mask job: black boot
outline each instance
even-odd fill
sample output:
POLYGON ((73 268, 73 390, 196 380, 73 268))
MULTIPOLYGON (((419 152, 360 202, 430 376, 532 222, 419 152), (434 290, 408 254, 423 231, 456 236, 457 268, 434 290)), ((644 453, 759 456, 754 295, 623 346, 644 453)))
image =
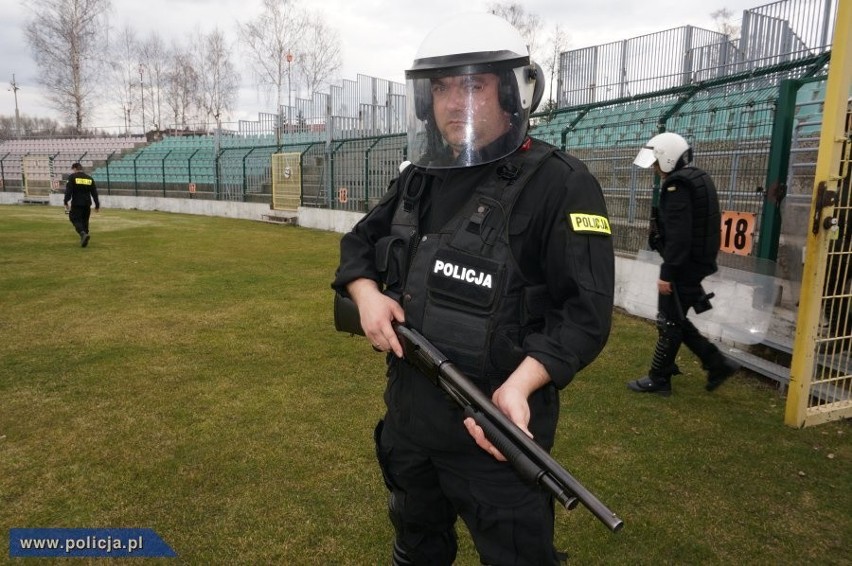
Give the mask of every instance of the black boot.
POLYGON ((646 376, 639 379, 628 382, 627 387, 634 392, 647 393, 654 393, 661 396, 667 397, 671 395, 671 382, 670 378, 653 378, 649 376, 646 376))
POLYGON ((728 379, 728 378, 741 368, 740 364, 720 354, 718 359, 708 369, 708 375, 705 387, 706 391, 713 391, 728 379))
POLYGON ((652 368, 647 376, 628 382, 627 387, 633 391, 643 393, 655 393, 661 396, 670 396, 672 391, 671 386, 671 376, 682 374, 677 364, 672 364, 663 371, 655 370, 652 363, 652 368))

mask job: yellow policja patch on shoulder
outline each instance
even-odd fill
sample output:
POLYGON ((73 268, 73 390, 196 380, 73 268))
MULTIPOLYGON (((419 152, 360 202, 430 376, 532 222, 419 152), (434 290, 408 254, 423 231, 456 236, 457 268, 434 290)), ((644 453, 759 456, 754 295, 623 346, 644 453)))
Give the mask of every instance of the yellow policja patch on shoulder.
POLYGON ((584 232, 597 233, 611 235, 610 223, 606 217, 598 215, 578 213, 569 213, 570 223, 574 232, 584 232))

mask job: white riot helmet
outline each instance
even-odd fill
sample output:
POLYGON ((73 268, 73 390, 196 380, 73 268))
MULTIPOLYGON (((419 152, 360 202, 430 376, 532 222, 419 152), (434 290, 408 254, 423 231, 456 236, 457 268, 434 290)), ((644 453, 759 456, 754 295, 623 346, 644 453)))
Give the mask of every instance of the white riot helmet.
POLYGON ((686 140, 680 135, 670 132, 666 132, 657 135, 650 139, 637 155, 633 163, 641 168, 649 168, 657 161, 662 172, 669 173, 675 169, 683 166, 692 161, 692 151, 686 140))
POLYGON ((411 68, 406 71, 408 136, 408 160, 417 165, 435 167, 466 167, 494 161, 515 151, 526 139, 529 115, 540 102, 544 88, 543 73, 538 65, 530 61, 529 51, 521 35, 511 24, 493 14, 468 14, 453 18, 431 31, 421 44, 411 68))

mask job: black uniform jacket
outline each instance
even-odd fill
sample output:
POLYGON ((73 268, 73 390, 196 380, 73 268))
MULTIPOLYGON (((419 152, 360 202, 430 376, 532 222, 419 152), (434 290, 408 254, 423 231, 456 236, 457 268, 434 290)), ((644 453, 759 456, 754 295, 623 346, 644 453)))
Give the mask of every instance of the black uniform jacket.
MULTIPOLYGON (((541 362, 558 388, 564 387, 577 372, 593 360, 604 346, 611 328, 614 282, 614 257, 611 236, 605 231, 590 229, 589 219, 607 218, 606 206, 599 183, 577 159, 574 172, 562 159, 550 157, 528 182, 518 199, 510 219, 510 245, 513 257, 529 281, 547 286, 553 307, 545 315, 543 331, 526 336, 523 346, 525 353, 541 362)), ((375 264, 375 243, 389 232, 398 197, 397 186, 394 182, 385 196, 341 241, 341 261, 332 287, 344 294, 346 283, 364 276, 381 283, 381 278, 375 264)), ((494 163, 474 167, 428 170, 432 178, 421 200, 421 233, 430 233, 450 220, 471 196, 475 187, 494 172, 494 163)))
POLYGON ((70 201, 73 207, 84 207, 89 208, 93 201, 96 208, 100 208, 100 205, 95 181, 89 175, 80 172, 76 172, 69 175, 66 185, 64 196, 64 205, 70 201))
POLYGON ((667 282, 694 284, 699 282, 705 277, 717 271, 717 258, 720 242, 720 212, 717 193, 714 183, 707 173, 697 167, 686 167, 671 174, 665 179, 660 191, 659 222, 663 245, 660 251, 663 261, 660 270, 660 279, 667 282))

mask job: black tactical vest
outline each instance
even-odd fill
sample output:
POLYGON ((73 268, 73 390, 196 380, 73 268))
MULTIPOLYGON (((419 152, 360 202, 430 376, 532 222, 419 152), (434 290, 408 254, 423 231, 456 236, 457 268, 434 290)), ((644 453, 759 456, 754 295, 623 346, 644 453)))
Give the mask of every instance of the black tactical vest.
MULTIPOLYGON (((660 195, 661 200, 660 207, 664 208, 667 188, 673 185, 688 189, 692 204, 692 229, 690 249, 690 255, 691 261, 706 267, 707 272, 699 275, 706 275, 716 271, 716 260, 720 246, 721 230, 721 221, 719 203, 716 189, 711 177, 705 172, 698 168, 689 166, 680 169, 668 175, 662 185, 660 195)), ((663 240, 665 245, 665 228, 663 224, 663 240)))
POLYGON ((545 286, 527 281, 515 262, 510 249, 510 220, 513 208, 525 185, 542 163, 552 155, 560 155, 552 146, 536 142, 530 146, 494 163, 489 180, 481 185, 461 209, 437 234, 420 234, 418 204, 426 180, 423 171, 413 167, 400 178, 401 196, 393 221, 391 234, 377 243, 377 265, 385 277, 388 293, 400 299, 405 311, 406 324, 418 330, 472 379, 501 383, 523 359, 522 341, 527 334, 541 328, 548 300, 545 286))

